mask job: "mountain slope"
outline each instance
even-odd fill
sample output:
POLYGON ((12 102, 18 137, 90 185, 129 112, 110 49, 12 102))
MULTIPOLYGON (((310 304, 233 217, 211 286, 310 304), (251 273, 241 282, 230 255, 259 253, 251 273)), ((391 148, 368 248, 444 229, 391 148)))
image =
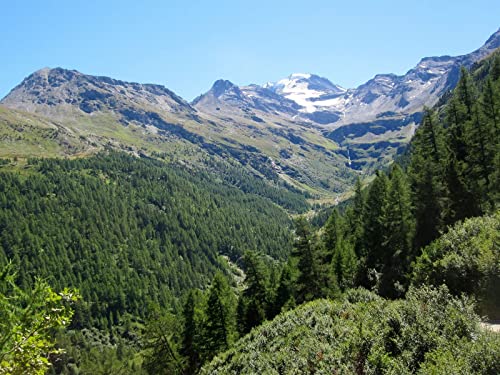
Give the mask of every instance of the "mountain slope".
POLYGON ((21 174, 17 171, 3 171, 0 166, 0 268, 11 261, 18 270, 18 282, 24 288, 28 288, 36 275, 48 280, 58 291, 70 285, 79 288, 85 301, 76 323, 84 327, 91 323, 105 329, 106 324, 101 324, 101 319, 126 313, 145 317, 149 302, 165 307, 176 306, 177 298, 192 287, 204 289, 216 270, 229 271, 223 255, 235 260, 247 250, 257 249, 277 259, 285 258, 291 247, 289 214, 268 199, 251 193, 244 193, 209 174, 183 170, 180 166, 170 165, 147 158, 138 158, 122 153, 101 153, 96 156, 71 160, 55 159, 32 159, 21 174))
POLYGON ((94 151, 97 149, 97 144, 93 141, 80 136, 56 121, 52 121, 37 115, 0 106, 0 158, 46 156, 58 156, 85 155, 94 151))
POLYGON ((123 82, 109 78, 89 76, 78 72, 56 68, 37 71, 28 77, 1 101, 2 105, 11 109, 27 111, 64 125, 67 129, 80 137, 94 141, 100 147, 107 146, 139 154, 162 154, 169 160, 176 160, 192 166, 203 166, 209 157, 243 165, 249 172, 274 183, 281 180, 300 189, 329 196, 347 191, 355 174, 346 166, 347 160, 342 154, 336 152, 338 148, 335 142, 322 136, 321 131, 307 124, 289 124, 290 117, 286 112, 292 113, 296 104, 258 86, 251 86, 241 89, 226 81, 217 82, 210 93, 197 101, 198 107, 208 102, 214 108, 213 112, 201 112, 162 86, 123 82), (222 98, 234 106, 244 98, 249 98, 230 117, 218 115, 223 112, 216 109, 222 98), (255 97, 269 96, 264 100, 252 100, 252 91, 255 97), (250 108, 255 107, 255 114, 250 108))

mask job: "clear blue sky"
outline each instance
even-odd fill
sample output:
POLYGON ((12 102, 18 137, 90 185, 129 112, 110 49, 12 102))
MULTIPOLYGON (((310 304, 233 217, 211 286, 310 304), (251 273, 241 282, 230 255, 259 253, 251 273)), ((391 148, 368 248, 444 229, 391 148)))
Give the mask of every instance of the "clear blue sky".
POLYGON ((345 87, 355 87, 378 73, 404 73, 415 65, 422 57, 447 54, 454 55, 467 53, 481 46, 500 26, 500 1, 470 0, 443 1, 349 0, 288 0, 284 1, 262 0, 229 1, 211 0, 160 1, 144 0, 95 1, 4 0, 0 12, 0 97, 4 96, 27 75, 45 66, 75 69, 87 74, 104 75, 124 80, 163 84, 188 100, 209 89, 217 78, 226 78, 237 84, 260 83, 277 80, 295 72, 317 73, 345 87))

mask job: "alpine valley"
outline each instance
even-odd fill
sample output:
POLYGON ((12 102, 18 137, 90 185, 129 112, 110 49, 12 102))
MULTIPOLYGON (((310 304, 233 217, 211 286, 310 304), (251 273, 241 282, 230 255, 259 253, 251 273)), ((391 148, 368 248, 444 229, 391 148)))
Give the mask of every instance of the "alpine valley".
POLYGON ((496 333, 500 312, 500 29, 481 48, 462 56, 425 57, 404 75, 380 74, 356 88, 344 88, 319 75, 299 73, 261 85, 240 86, 221 78, 205 93, 189 102, 162 85, 135 83, 58 68, 44 68, 32 73, 0 101, 0 374, 332 374, 500 374, 500 333, 496 333))

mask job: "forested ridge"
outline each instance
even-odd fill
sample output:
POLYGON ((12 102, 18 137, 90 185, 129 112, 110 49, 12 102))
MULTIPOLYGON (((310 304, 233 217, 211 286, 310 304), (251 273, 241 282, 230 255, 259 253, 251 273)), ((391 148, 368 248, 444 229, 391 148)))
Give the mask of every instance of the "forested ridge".
POLYGON ((457 87, 433 109, 427 109, 405 157, 377 175, 366 188, 358 180, 352 200, 340 210, 334 209, 323 227, 316 230, 305 217, 296 217, 292 228, 290 217, 278 204, 298 213, 307 207, 300 192, 289 189, 284 202, 277 187, 263 186, 227 167, 218 180, 209 172, 185 170, 153 160, 108 152, 89 158, 72 160, 32 159, 26 170, 0 173, 0 265, 11 263, 17 270, 16 281, 23 291, 32 288, 36 276, 44 277, 56 291, 68 286, 80 288, 81 300, 73 304, 75 310, 70 331, 58 333, 58 344, 67 351, 52 357, 53 373, 147 373, 151 374, 240 373, 320 373, 334 369, 344 373, 444 373, 451 369, 487 374, 500 372, 498 357, 499 335, 485 333, 480 327, 477 313, 498 319, 500 260, 499 238, 500 168, 500 57, 497 53, 469 71, 462 69, 457 87), (241 283, 236 265, 245 271, 241 283), (317 299, 330 299, 299 306, 317 299))

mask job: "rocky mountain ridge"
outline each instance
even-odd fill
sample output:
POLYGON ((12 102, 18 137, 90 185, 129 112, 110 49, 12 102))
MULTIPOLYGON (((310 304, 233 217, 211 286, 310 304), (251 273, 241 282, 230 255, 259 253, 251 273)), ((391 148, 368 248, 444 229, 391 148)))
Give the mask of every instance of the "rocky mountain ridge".
POLYGON ((295 73, 274 83, 270 82, 260 86, 256 85, 238 87, 231 83, 231 89, 226 92, 219 90, 216 102, 212 99, 212 90, 198 98, 191 104, 200 112, 215 114, 219 118, 235 117, 239 113, 251 113, 253 118, 265 119, 270 111, 262 108, 259 104, 273 98, 272 113, 295 123, 312 126, 321 129, 323 135, 340 145, 345 155, 353 161, 350 165, 355 168, 370 168, 388 161, 408 143, 421 118, 423 107, 433 107, 442 95, 453 89, 458 81, 461 67, 469 68, 474 64, 492 53, 500 47, 500 29, 486 41, 482 47, 466 55, 428 57, 421 59, 419 63, 405 74, 400 76, 393 74, 379 74, 356 88, 346 89, 335 84, 327 79, 313 74, 295 73), (238 89, 239 96, 230 95, 238 89), (246 92, 248 87, 254 88, 251 92, 246 92))
MULTIPOLYGON (((488 39, 484 46, 469 54, 455 57, 446 56, 425 58, 403 76, 380 74, 355 89, 345 89, 318 75, 296 73, 273 84, 238 86, 227 80, 217 80, 209 91, 189 103, 162 85, 131 83, 110 78, 86 75, 74 70, 44 68, 32 74, 10 92, 0 103, 6 109, 30 113, 56 123, 58 127, 79 140, 80 154, 108 146, 141 154, 162 153, 170 158, 179 158, 184 162, 192 162, 210 155, 238 162, 264 178, 276 179, 280 177, 297 188, 330 194, 344 191, 358 172, 368 173, 392 160, 393 156, 403 150, 410 139, 420 119, 423 106, 431 106, 457 83, 461 66, 469 67, 500 47, 500 29, 488 39)), ((27 117, 18 113, 5 113, 9 119, 27 117)), ((9 130, 9 139, 16 136, 9 130)))
MULTIPOLYGON (((29 76, 0 102, 6 119, 21 118, 34 114, 41 124, 55 122, 64 133, 70 134, 78 141, 78 155, 91 153, 108 147, 146 156, 159 155, 167 160, 179 162, 191 168, 205 167, 208 160, 210 165, 224 161, 233 165, 237 163, 251 173, 274 184, 283 179, 288 185, 317 194, 329 196, 346 191, 356 172, 349 169, 346 158, 339 150, 335 142, 324 137, 318 129, 293 122, 276 110, 281 106, 289 106, 290 113, 297 107, 295 103, 259 86, 237 87, 226 81, 217 81, 210 93, 199 100, 224 107, 204 112, 197 109, 163 86, 126 82, 110 78, 90 76, 76 71, 59 68, 47 69, 37 71, 29 76), (246 109, 249 104, 258 108, 253 112, 246 109), (262 91, 269 91, 269 95, 263 99, 262 91), (233 113, 227 113, 233 107, 233 113)), ((29 156, 49 156, 51 150, 59 150, 67 156, 72 156, 77 152, 77 148, 57 148, 48 131, 36 129, 40 136, 27 138, 25 142, 31 142, 29 156), (35 140, 45 144, 44 151, 36 152, 35 140)), ((33 128, 21 124, 8 132, 8 142, 12 139, 23 139, 28 132, 34 132, 33 128)), ((12 123, 0 119, 0 130, 12 123)), ((60 151, 53 156, 62 156, 60 151)))
POLYGON ((297 103, 301 107, 297 114, 318 124, 334 128, 348 124, 370 121, 387 117, 411 115, 421 110, 423 106, 433 106, 442 95, 453 88, 456 84, 461 66, 469 68, 476 62, 484 58, 500 47, 500 29, 485 42, 482 47, 469 54, 458 56, 441 56, 424 58, 404 75, 400 76, 393 74, 379 74, 370 80, 356 88, 346 89, 334 84, 327 79, 313 74, 296 73, 274 83, 267 83, 262 86, 297 103))

